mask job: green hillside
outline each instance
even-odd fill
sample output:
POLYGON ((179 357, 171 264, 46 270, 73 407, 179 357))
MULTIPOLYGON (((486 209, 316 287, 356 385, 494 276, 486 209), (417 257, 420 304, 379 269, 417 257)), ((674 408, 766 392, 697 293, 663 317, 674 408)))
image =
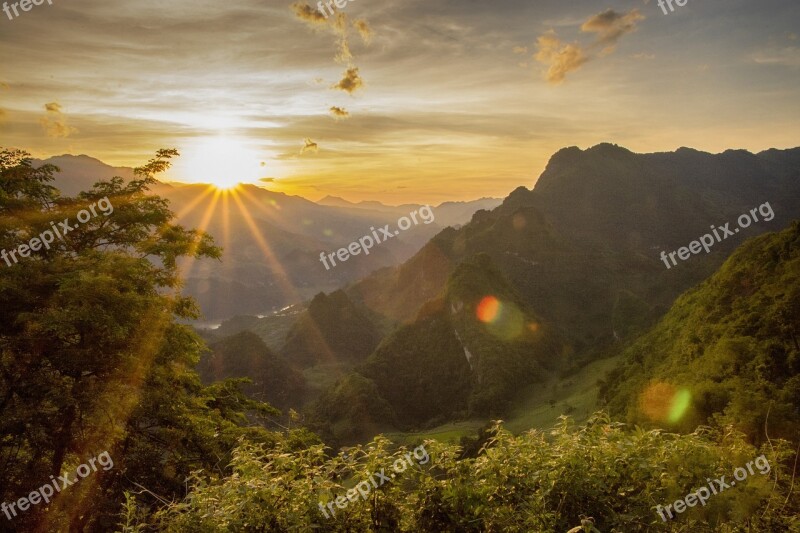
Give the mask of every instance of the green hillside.
POLYGON ((232 378, 248 378, 253 382, 243 387, 243 391, 253 398, 273 405, 281 409, 301 406, 306 387, 302 374, 291 367, 285 359, 268 348, 264 342, 253 333, 245 331, 211 344, 211 353, 205 354, 201 359, 197 369, 204 382, 209 383, 232 378))
POLYGON ((376 347, 380 339, 378 328, 371 322, 366 313, 353 304, 343 291, 336 291, 328 295, 319 292, 311 301, 306 311, 302 312, 287 333, 281 354, 294 364, 306 367, 320 363, 347 362, 353 363, 365 359, 376 347))
POLYGON ((765 423, 770 435, 796 439, 800 436, 800 252, 800 223, 796 222, 783 231, 754 238, 739 248, 713 276, 679 298, 661 322, 625 352, 623 365, 609 375, 603 392, 612 411, 635 423, 689 430, 700 424, 729 423, 757 442, 766 438, 765 423))

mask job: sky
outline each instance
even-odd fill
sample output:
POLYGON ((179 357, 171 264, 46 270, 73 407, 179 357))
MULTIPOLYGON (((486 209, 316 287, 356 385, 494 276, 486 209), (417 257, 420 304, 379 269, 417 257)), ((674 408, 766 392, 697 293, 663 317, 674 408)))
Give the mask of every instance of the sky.
POLYGON ((0 11, 0 146, 25 149, 39 159, 67 153, 89 155, 115 166, 140 166, 160 148, 178 148, 182 155, 165 178, 189 182, 253 181, 267 188, 316 200, 327 195, 395 204, 502 197, 518 186, 532 187, 552 154, 561 148, 612 142, 637 152, 671 151, 684 146, 715 153, 734 147, 756 151, 800 146, 800 3, 795 0, 690 0, 666 14, 656 1, 470 0, 352 0, 325 18, 314 5, 271 0, 136 0, 46 0, 15 17, 0 11))

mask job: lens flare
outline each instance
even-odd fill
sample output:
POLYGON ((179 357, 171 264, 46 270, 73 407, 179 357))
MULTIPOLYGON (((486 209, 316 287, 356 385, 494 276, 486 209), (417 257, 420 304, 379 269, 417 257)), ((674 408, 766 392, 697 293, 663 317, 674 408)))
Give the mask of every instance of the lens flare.
POLYGON ((654 421, 663 422, 674 424, 680 421, 686 413, 691 404, 691 393, 686 389, 678 389, 669 383, 657 382, 649 385, 641 394, 639 398, 639 406, 641 411, 649 418, 654 421))
POLYGON ((478 319, 485 324, 487 329, 491 334, 504 340, 511 340, 521 335, 526 326, 524 314, 513 303, 501 301, 493 296, 486 296, 481 300, 476 309, 476 314, 478 319))
POLYGON ((498 317, 501 305, 498 299, 493 296, 485 296, 478 305, 476 313, 479 320, 485 323, 493 323, 498 317))
POLYGON ((691 403, 691 393, 686 389, 681 389, 674 396, 671 404, 668 419, 669 423, 675 423, 681 420, 691 403))

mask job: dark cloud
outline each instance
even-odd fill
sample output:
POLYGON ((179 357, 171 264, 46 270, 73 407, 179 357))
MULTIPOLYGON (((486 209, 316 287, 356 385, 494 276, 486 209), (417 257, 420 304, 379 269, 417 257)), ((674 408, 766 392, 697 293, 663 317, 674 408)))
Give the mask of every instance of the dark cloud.
POLYGON ((334 117, 339 118, 346 118, 350 116, 350 114, 346 109, 336 106, 331 106, 330 108, 330 112, 334 117))
POLYGON ((342 78, 338 83, 332 86, 333 88, 345 91, 351 94, 355 91, 364 86, 363 79, 359 76, 358 67, 351 67, 347 69, 342 78))
POLYGON ((605 11, 592 17, 581 26, 581 31, 589 33, 596 33, 598 37, 595 46, 602 46, 602 54, 612 53, 617 43, 623 36, 636 30, 636 24, 645 18, 636 8, 626 13, 618 13, 611 9, 605 11))
POLYGON ((326 17, 321 13, 307 4, 299 2, 295 2, 291 7, 298 18, 312 25, 322 25, 327 24, 328 21, 326 17))

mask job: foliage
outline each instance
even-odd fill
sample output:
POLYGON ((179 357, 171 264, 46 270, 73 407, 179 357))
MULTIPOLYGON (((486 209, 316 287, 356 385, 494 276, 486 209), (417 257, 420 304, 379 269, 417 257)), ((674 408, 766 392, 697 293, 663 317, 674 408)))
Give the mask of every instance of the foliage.
POLYGON ((791 479, 783 465, 795 455, 781 442, 775 442, 775 452, 752 448, 738 432, 701 429, 689 435, 647 431, 611 422, 600 413, 582 427, 572 427, 567 418, 549 432, 531 432, 515 437, 498 425, 492 429, 492 437, 477 458, 461 459, 459 447, 426 440, 425 445, 430 461, 423 465, 417 463, 370 493, 366 499, 358 498, 326 519, 319 508, 383 467, 388 475, 392 463, 406 452, 404 448, 393 450, 386 438, 378 437, 366 446, 358 446, 329 459, 320 445, 296 453, 279 446, 270 450, 243 442, 234 455, 232 476, 214 481, 196 477, 189 497, 165 507, 150 524, 160 530, 180 532, 309 531, 351 532, 378 531, 423 532, 556 532, 580 526, 601 531, 778 531, 799 527, 800 498, 789 494, 791 479), (708 500, 706 507, 695 506, 665 524, 657 514, 654 506, 669 503, 708 483, 705 479, 725 475, 765 452, 773 469, 768 476, 755 475, 708 500))
POLYGON ((643 391, 659 386, 687 390, 691 398, 691 404, 684 417, 674 422, 670 427, 687 431, 699 424, 707 424, 718 418, 723 424, 732 423, 757 443, 766 438, 764 431, 769 411, 769 434, 796 440, 800 438, 800 309, 800 223, 796 222, 784 231, 751 239, 736 251, 716 274, 680 298, 657 326, 625 351, 625 363, 608 377, 604 392, 612 413, 626 415, 629 421, 651 424, 666 422, 650 420, 641 407, 643 391))
POLYGON ((210 347, 212 352, 202 357, 198 368, 201 378, 206 382, 216 381, 231 378, 249 378, 253 382, 243 387, 243 391, 251 398, 268 403, 282 409, 293 407, 299 408, 302 404, 305 387, 305 380, 300 372, 292 368, 284 358, 270 350, 257 334, 245 331, 214 343, 210 347))
POLYGON ((303 312, 287 333, 284 345, 280 352, 293 364, 307 366, 319 363, 329 363, 339 361, 355 362, 364 360, 376 347, 380 339, 380 335, 376 327, 362 311, 354 305, 345 293, 340 290, 327 295, 319 292, 310 303, 307 310, 303 312))
POLYGON ((194 302, 180 295, 177 258, 218 258, 220 253, 207 234, 175 225, 166 201, 149 193, 155 174, 166 169, 176 150, 161 150, 126 183, 118 176, 72 198, 63 198, 48 184, 57 169, 50 164, 34 169, 26 152, 0 150, 0 248, 11 250, 66 218, 74 223, 78 211, 107 196, 114 213, 97 215, 19 263, 0 266, 0 501, 12 501, 106 450, 114 460, 114 467, 65 490, 49 505, 37 505, 14 519, 14 528, 50 530, 108 530, 116 521, 124 490, 149 491, 139 502, 151 504, 183 495, 185 475, 199 467, 221 475, 238 438, 247 434, 254 442, 271 443, 279 437, 253 426, 245 412, 257 416, 275 412, 274 408, 244 398, 235 382, 204 388, 193 370, 203 346, 194 332, 175 321, 198 316, 194 302))

